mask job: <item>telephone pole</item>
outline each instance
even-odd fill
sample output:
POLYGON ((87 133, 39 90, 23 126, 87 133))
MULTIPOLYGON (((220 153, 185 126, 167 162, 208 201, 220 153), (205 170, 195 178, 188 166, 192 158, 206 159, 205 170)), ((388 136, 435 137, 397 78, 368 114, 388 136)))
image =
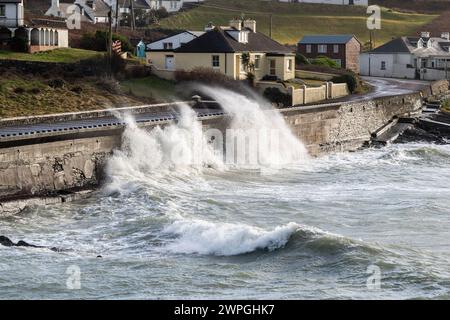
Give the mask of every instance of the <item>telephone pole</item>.
POLYGON ((112 47, 112 8, 111 6, 108 15, 109 24, 108 41, 107 47, 108 61, 108 67, 107 65, 108 71, 108 76, 111 77, 112 75, 112 54, 113 56, 112 47))
POLYGON ((116 6, 115 19, 116 17, 115 24, 116 22, 115 27, 115 33, 118 33, 119 27, 119 0, 116 0, 116 6))
POLYGON ((134 32, 135 29, 135 23, 134 6, 134 0, 130 0, 131 6, 131 27, 134 32))
POLYGON ((270 27, 269 34, 270 38, 272 38, 273 22, 273 14, 270 14, 270 27))

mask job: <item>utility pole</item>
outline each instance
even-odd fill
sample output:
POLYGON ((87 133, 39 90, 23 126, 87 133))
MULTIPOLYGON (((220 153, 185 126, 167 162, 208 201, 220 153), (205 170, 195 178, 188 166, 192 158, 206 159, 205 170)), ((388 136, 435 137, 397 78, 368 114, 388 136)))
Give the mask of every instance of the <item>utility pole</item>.
POLYGON ((111 77, 112 77, 112 58, 113 54, 112 49, 112 8, 111 6, 108 15, 109 25, 108 42, 107 46, 108 62, 108 76, 111 77))
POLYGON ((273 14, 270 14, 270 27, 269 34, 270 38, 272 38, 273 22, 273 14))
POLYGON ((116 8, 115 17, 116 19, 115 24, 116 22, 115 27, 115 33, 118 33, 119 29, 119 0, 116 0, 116 8))
POLYGON ((135 29, 135 23, 134 6, 134 0, 130 0, 131 6, 131 27, 134 32, 135 29))

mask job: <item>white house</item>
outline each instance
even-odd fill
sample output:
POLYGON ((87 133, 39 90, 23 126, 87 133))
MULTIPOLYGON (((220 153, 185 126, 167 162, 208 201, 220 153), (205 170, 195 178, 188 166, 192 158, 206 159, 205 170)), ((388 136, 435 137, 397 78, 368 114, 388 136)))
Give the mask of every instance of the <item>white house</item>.
POLYGON ((24 9, 23 0, 0 0, 0 26, 11 28, 15 28, 24 25, 24 9))
POLYGON ((106 0, 74 0, 73 3, 62 3, 58 0, 51 0, 51 6, 44 15, 56 17, 66 18, 74 13, 74 7, 78 8, 82 21, 87 21, 93 23, 108 23, 108 14, 110 10, 110 5, 111 3, 106 0))
POLYGON ((68 31, 64 23, 60 21, 36 19, 34 19, 25 25, 24 18, 24 9, 23 0, 0 0, 0 47, 6 46, 7 49, 13 38, 18 38, 23 39, 27 43, 29 52, 44 51, 69 46, 68 39, 68 31))
POLYGON ((161 51, 163 50, 170 51, 174 50, 178 48, 182 45, 187 43, 204 34, 206 32, 198 31, 182 31, 182 32, 163 38, 148 44, 146 47, 147 51, 161 51))
POLYGON ((450 32, 443 32, 440 37, 431 37, 430 32, 422 32, 420 37, 403 37, 395 39, 369 52, 361 54, 360 59, 360 75, 412 79, 433 80, 450 79, 450 32))
POLYGON ((369 4, 369 0, 277 0, 280 2, 301 3, 323 4, 338 5, 351 5, 366 6, 366 8, 369 4))

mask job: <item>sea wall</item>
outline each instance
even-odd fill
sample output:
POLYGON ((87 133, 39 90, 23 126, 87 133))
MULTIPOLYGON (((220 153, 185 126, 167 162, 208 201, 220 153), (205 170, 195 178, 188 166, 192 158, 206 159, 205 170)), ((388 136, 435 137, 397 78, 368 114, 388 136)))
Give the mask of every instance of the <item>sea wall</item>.
MULTIPOLYGON (((8 207, 7 201, 34 197, 59 197, 70 192, 95 187, 102 183, 106 160, 113 150, 121 146, 122 125, 109 128, 79 130, 73 133, 57 133, 41 134, 39 138, 25 137, 0 141, 0 215, 3 209, 8 207)), ((347 102, 313 106, 288 108, 280 110, 295 135, 303 141, 312 155, 319 155, 330 152, 356 150, 370 140, 371 134, 396 117, 410 115, 421 111, 421 95, 417 93, 400 96, 379 98, 369 101, 347 102)), ((216 115, 201 118, 204 128, 215 128, 225 132, 228 116, 216 115)), ((157 125, 151 122, 142 124, 150 129, 157 125)), ((158 126, 168 124, 170 120, 158 122, 158 126)))

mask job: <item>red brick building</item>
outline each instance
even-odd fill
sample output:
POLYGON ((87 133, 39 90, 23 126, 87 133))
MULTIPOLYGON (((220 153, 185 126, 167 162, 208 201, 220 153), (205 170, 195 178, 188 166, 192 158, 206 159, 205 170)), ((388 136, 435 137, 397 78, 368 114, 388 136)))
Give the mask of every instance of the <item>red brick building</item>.
POLYGON ((353 35, 312 35, 310 36, 305 36, 298 44, 297 51, 308 59, 314 59, 320 56, 325 56, 337 62, 342 68, 351 70, 359 74, 359 58, 362 46, 359 40, 353 35))

